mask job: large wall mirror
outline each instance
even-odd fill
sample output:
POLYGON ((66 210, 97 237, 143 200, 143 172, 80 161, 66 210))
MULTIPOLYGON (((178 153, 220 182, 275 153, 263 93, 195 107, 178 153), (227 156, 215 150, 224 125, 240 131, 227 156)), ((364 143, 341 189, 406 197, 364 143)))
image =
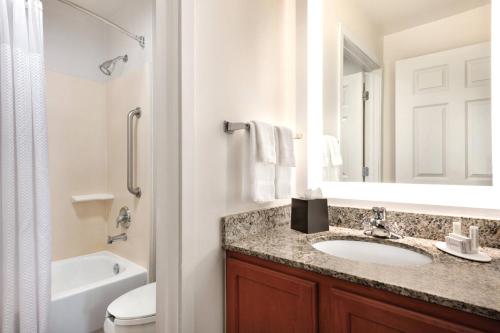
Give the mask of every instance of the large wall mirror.
POLYGON ((322 178, 324 182, 356 182, 492 186, 491 45, 491 4, 489 0, 406 0, 402 1, 336 0, 324 8, 324 55, 322 178))

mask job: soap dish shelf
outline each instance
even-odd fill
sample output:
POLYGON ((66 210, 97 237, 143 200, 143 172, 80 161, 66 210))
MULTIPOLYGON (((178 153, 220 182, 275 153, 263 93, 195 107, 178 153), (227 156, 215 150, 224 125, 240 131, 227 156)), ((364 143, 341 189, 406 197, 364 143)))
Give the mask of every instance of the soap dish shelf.
POLYGON ((446 242, 444 242, 438 241, 440 242, 436 242, 435 246, 442 251, 457 257, 474 261, 481 262, 489 262, 492 260, 490 256, 483 252, 478 251, 480 252, 474 254, 472 253, 463 253, 456 251, 453 250, 447 247, 446 242))
POLYGON ((71 197, 72 201, 72 203, 79 203, 97 201, 107 201, 115 199, 113 194, 102 193, 98 193, 98 194, 74 195, 71 197))

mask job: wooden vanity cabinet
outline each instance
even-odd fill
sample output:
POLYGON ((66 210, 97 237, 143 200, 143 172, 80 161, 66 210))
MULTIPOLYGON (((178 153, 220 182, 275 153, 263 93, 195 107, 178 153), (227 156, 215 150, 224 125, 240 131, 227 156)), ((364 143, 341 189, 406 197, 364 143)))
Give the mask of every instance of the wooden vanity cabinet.
POLYGON ((227 285, 228 291, 227 306, 228 332, 250 333, 255 332, 269 333, 282 332, 312 333, 317 332, 317 284, 306 280, 233 259, 229 259, 227 265, 227 285))
POLYGON ((388 292, 351 283, 341 280, 233 252, 228 251, 226 263, 226 333, 311 333, 315 332, 326 333, 387 333, 406 332, 410 333, 457 332, 500 332, 500 322, 468 313, 398 295, 388 292))

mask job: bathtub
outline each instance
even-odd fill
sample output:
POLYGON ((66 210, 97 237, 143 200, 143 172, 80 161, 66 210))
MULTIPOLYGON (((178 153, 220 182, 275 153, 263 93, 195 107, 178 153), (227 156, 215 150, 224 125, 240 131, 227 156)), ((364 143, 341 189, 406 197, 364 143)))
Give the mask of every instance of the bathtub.
POLYGON ((104 251, 86 255, 52 262, 52 289, 49 330, 50 333, 87 333, 102 329, 107 307, 115 299, 128 291, 136 288, 147 283, 147 271, 142 267, 110 252, 104 251))

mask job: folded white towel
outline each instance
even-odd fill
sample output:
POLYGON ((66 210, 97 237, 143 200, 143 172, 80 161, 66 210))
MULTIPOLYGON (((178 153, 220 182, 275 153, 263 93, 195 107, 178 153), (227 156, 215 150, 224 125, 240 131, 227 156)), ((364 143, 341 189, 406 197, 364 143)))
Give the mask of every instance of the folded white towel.
POLYGON ((278 143, 277 147, 279 152, 278 164, 282 166, 292 167, 296 167, 295 161, 294 144, 293 133, 291 129, 287 127, 280 126, 276 126, 276 136, 278 143))
POLYGON ((275 164, 277 161, 276 157, 275 136, 275 132, 273 126, 269 124, 261 122, 253 121, 255 128, 256 143, 257 155, 257 160, 258 162, 275 164))
POLYGON ((323 169, 323 181, 330 182, 337 182, 341 180, 341 166, 324 166, 323 169))
POLYGON ((292 171, 291 167, 286 166, 276 165, 276 178, 275 183, 276 195, 276 199, 286 199, 291 197, 291 183, 292 171))
POLYGON ((328 144, 326 136, 324 136, 323 139, 323 151, 322 158, 323 156, 322 162, 323 160, 323 167, 330 167, 331 165, 331 160, 330 147, 328 144))
POLYGON ((324 145, 323 162, 324 166, 339 166, 343 164, 341 150, 339 141, 336 137, 328 135, 324 135, 324 145))
POLYGON ((343 163, 342 159, 340 146, 339 141, 336 137, 328 135, 324 135, 323 140, 323 181, 340 181, 341 167, 343 163))
POLYGON ((276 178, 275 182, 276 194, 276 199, 285 199, 291 197, 291 182, 292 172, 291 168, 295 166, 295 158, 293 142, 293 135, 291 129, 284 127, 275 127, 275 134, 277 139, 276 148, 277 159, 278 163, 276 165, 276 178))
MULTIPOLYGON (((258 157, 258 143, 255 122, 250 122, 250 145, 249 154, 250 184, 252 199, 254 202, 261 203, 273 201, 275 198, 275 164, 271 163, 263 163, 258 157)), ((274 136, 274 130, 273 132, 273 138, 274 136)), ((273 150, 275 155, 274 148, 273 150)))

